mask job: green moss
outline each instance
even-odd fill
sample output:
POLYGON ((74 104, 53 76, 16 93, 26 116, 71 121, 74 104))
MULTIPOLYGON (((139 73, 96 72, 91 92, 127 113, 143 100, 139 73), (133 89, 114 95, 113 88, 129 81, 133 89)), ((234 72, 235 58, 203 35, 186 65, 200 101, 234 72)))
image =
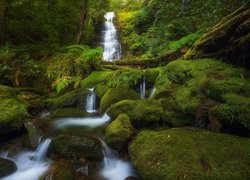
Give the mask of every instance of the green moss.
POLYGON ((150 83, 154 84, 159 75, 160 71, 160 69, 158 68, 152 68, 145 70, 145 78, 148 83, 150 83))
POLYGON ((23 125, 22 120, 24 120, 28 115, 28 111, 27 113, 28 106, 22 102, 21 102, 17 99, 1 99, 0 97, 0 110, 1 108, 0 115, 0 135, 14 131, 20 129, 23 125))
POLYGON ((160 102, 153 100, 124 100, 112 105, 108 110, 107 112, 114 120, 119 114, 124 113, 128 115, 130 119, 132 124, 136 127, 148 127, 158 125, 163 115, 163 109, 160 102))
POLYGON ((100 111, 103 112, 107 110, 111 105, 122 100, 136 99, 140 99, 140 97, 138 93, 134 90, 126 87, 121 87, 117 88, 112 88, 107 91, 101 100, 100 107, 100 111))
POLYGON ((59 117, 85 117, 89 114, 83 110, 75 108, 60 108, 55 110, 54 110, 51 116, 56 118, 59 117))
POLYGON ((105 82, 107 78, 108 78, 110 74, 111 75, 113 71, 109 71, 105 70, 107 71, 95 71, 91 73, 88 77, 81 81, 81 87, 88 88, 92 88, 96 86, 98 84, 102 82, 105 82))
POLYGON ((56 98, 47 100, 47 106, 52 109, 63 108, 81 107, 84 107, 86 98, 88 93, 88 91, 86 89, 80 88, 67 93, 63 95, 56 98))
POLYGON ((54 153, 64 157, 72 156, 76 158, 81 158, 96 159, 100 159, 102 158, 102 154, 100 146, 98 141, 94 139, 85 137, 72 136, 68 135, 61 135, 55 138, 54 138, 50 147, 50 150, 54 153))
POLYGON ((96 95, 100 98, 102 98, 108 90, 109 88, 106 84, 102 83, 98 84, 95 88, 95 91, 96 95))
POLYGON ((125 114, 121 114, 106 128, 105 132, 104 137, 107 143, 112 147, 116 149, 122 149, 128 142, 132 137, 133 132, 133 128, 130 121, 129 117, 125 114))
POLYGON ((244 97, 237 94, 225 94, 224 96, 223 94, 223 99, 224 103, 220 105, 216 106, 211 110, 210 114, 218 118, 222 124, 223 125, 228 127, 241 126, 246 128, 250 131, 250 109, 249 111, 250 103, 250 98, 248 97, 244 97))
POLYGON ((160 131, 143 131, 138 134, 136 138, 129 147, 129 153, 133 164, 139 172, 143 179, 220 179, 247 179, 250 175, 249 169, 250 167, 250 143, 249 139, 224 134, 214 133, 208 131, 197 129, 183 129, 177 128, 175 129, 171 129, 160 131))
POLYGON ((138 84, 143 76, 143 72, 140 70, 128 69, 124 69, 126 70, 119 70, 114 72, 107 83, 108 86, 112 88, 116 87, 120 87, 120 86, 124 87, 125 86, 133 88, 138 84))
POLYGON ((14 89, 7 86, 0 85, 0 98, 10 98, 16 96, 15 90, 14 89))

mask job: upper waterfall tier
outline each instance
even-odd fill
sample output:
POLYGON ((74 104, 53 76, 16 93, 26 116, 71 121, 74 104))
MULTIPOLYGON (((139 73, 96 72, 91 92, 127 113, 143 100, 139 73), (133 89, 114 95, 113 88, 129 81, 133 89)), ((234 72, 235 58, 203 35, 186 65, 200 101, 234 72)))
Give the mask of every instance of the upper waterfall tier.
POLYGON ((103 45, 104 49, 103 56, 103 60, 108 61, 112 61, 121 59, 121 46, 118 40, 117 35, 117 31, 113 23, 113 18, 115 17, 115 13, 113 12, 107 12, 104 17, 106 19, 104 32, 103 39, 103 45))

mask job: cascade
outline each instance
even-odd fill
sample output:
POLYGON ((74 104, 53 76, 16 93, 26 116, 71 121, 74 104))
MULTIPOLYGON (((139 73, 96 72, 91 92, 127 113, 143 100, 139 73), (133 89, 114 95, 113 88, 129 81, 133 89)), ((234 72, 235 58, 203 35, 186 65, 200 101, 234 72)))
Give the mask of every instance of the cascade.
POLYGON ((92 113, 97 112, 96 105, 96 95, 94 91, 94 88, 88 89, 89 91, 89 92, 87 96, 86 102, 85 109, 87 112, 92 113))
POLYGON ((60 118, 56 120, 53 124, 54 128, 57 129, 68 127, 72 127, 83 126, 91 128, 95 128, 103 125, 109 121, 110 119, 110 118, 106 113, 101 117, 96 117, 78 118, 74 117, 70 118, 60 118))
POLYGON ((146 97, 146 80, 144 76, 143 80, 140 85, 140 95, 141 99, 145 99, 146 97))
POLYGON ((104 17, 105 17, 106 21, 105 24, 105 28, 103 38, 104 42, 103 43, 104 49, 103 56, 103 60, 108 61, 112 61, 121 59, 121 46, 117 38, 117 31, 115 27, 113 21, 114 16, 115 18, 115 13, 113 12, 107 12, 104 17))
POLYGON ((51 139, 47 139, 40 143, 35 152, 34 151, 22 152, 12 158, 8 158, 5 152, 4 157, 2 158, 7 158, 11 160, 15 163, 17 167, 17 171, 9 176, 3 178, 2 180, 29 180, 39 180, 40 176, 41 176, 48 170, 51 163, 52 162, 46 159, 46 154, 48 150, 49 146, 51 142, 51 139))
POLYGON ((126 161, 119 159, 118 155, 115 151, 108 147, 108 146, 103 140, 99 139, 102 145, 103 149, 104 158, 103 163, 103 168, 101 172, 105 179, 112 180, 123 180, 127 178, 128 177, 135 177, 139 176, 137 174, 130 163, 127 161, 126 161))

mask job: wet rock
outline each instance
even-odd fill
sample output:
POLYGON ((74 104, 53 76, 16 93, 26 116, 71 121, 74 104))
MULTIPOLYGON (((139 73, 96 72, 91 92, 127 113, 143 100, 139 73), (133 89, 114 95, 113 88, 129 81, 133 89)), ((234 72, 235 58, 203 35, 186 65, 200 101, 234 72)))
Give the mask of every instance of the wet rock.
POLYGON ((55 110, 54 110, 51 115, 51 117, 55 118, 64 117, 86 117, 90 114, 88 113, 82 109, 72 108, 60 108, 55 110))
POLYGON ((221 179, 247 179, 250 175, 249 169, 250 167, 250 139, 225 134, 215 133, 201 129, 187 128, 174 128, 172 129, 157 131, 152 131, 146 130, 139 133, 133 142, 129 145, 129 153, 133 164, 139 172, 143 179, 221 179))
POLYGON ((14 162, 11 161, 11 160, 0 158, 0 178, 7 176, 13 173, 17 170, 17 167, 14 162))
POLYGON ((129 141, 132 137, 133 133, 133 128, 130 121, 128 116, 125 114, 121 114, 106 128, 105 132, 104 137, 107 143, 108 144, 113 148, 119 150, 121 150, 125 148, 129 141))
POLYGON ((83 137, 66 135, 61 135, 53 139, 52 143, 50 147, 51 152, 60 156, 72 158, 80 158, 95 159, 99 160, 103 158, 102 151, 100 146, 99 141, 98 141, 92 138, 87 137, 83 137))

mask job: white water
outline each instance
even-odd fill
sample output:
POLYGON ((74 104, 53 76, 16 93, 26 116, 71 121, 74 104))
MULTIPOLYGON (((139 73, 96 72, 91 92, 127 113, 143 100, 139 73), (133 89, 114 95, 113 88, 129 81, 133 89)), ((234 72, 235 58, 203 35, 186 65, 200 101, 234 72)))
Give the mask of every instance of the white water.
POLYGON ((144 76, 142 83, 140 85, 140 95, 141 99, 145 99, 146 97, 146 81, 144 76))
POLYGON ((103 148, 104 159, 103 162, 103 168, 101 172, 102 176, 106 179, 109 180, 124 180, 128 177, 137 177, 137 175, 130 162, 119 159, 118 154, 113 150, 108 147, 106 143, 102 140, 100 140, 102 144, 103 148))
POLYGON ((156 91, 156 87, 154 86, 151 91, 150 96, 149 94, 149 99, 151 99, 154 95, 156 91))
MULTIPOLYGON (((17 171, 13 174, 2 179, 3 180, 38 180, 48 169, 51 163, 50 161, 46 159, 46 154, 48 150, 49 146, 51 142, 51 139, 47 139, 44 141, 38 146, 36 151, 31 151, 19 153, 19 154, 12 158, 8 158, 9 159, 13 161, 17 166, 17 171)), ((7 157, 6 153, 4 158, 7 158, 7 157)))
POLYGON ((108 61, 112 61, 121 59, 121 46, 117 38, 117 31, 113 23, 113 18, 115 17, 115 13, 113 12, 107 12, 104 17, 105 17, 106 21, 105 23, 104 38, 103 36, 104 41, 103 43, 104 49, 103 56, 103 60, 108 61))
POLYGON ((68 127, 83 126, 91 128, 95 128, 105 124, 106 123, 110 120, 110 118, 106 113, 101 117, 97 117, 79 118, 60 118, 54 122, 53 126, 57 129, 68 127))
POLYGON ((94 88, 88 89, 89 91, 89 92, 87 96, 86 102, 85 109, 87 112, 92 113, 97 112, 96 105, 96 95, 94 91, 94 88))

